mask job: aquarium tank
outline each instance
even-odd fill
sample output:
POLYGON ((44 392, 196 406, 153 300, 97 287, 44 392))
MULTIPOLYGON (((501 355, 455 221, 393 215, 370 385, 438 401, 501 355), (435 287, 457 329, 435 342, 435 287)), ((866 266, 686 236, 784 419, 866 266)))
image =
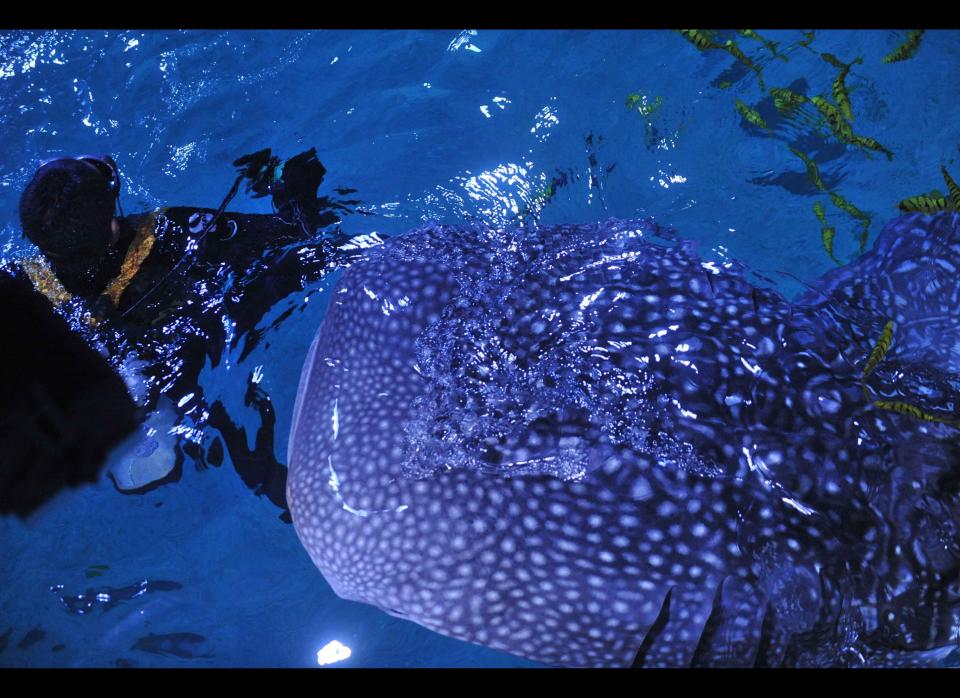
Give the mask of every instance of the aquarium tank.
POLYGON ((21 30, 0 32, 0 290, 6 312, 0 447, 0 667, 489 667, 960 667, 960 184, 960 35, 956 30, 795 28, 718 30, 21 30))

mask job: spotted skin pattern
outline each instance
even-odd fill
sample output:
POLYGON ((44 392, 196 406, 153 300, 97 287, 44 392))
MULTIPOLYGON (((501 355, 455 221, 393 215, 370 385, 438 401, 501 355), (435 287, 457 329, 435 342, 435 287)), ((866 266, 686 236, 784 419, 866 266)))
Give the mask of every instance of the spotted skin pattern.
POLYGON ((948 373, 957 363, 958 315, 949 313, 960 286, 936 270, 960 263, 960 227, 956 213, 898 218, 856 264, 833 272, 796 303, 753 283, 739 265, 703 263, 693 246, 648 222, 610 220, 603 224, 500 231, 432 225, 392 240, 343 274, 304 366, 289 444, 288 499, 298 537, 337 595, 381 608, 446 635, 560 666, 685 666, 888 665, 933 662, 960 622, 957 611, 960 515, 957 431, 873 408, 860 381, 863 365, 886 321, 906 329, 868 380, 885 400, 900 390, 892 375, 910 365, 932 408, 947 408, 960 392, 948 373), (939 332, 932 354, 921 341, 928 326, 939 332))

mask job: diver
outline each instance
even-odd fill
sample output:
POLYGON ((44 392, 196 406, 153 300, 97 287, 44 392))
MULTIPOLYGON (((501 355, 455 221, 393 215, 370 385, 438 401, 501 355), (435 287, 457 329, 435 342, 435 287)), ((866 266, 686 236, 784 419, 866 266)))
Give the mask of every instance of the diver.
MULTIPOLYGON (((172 207, 125 216, 120 205, 121 180, 117 164, 108 154, 61 157, 42 163, 21 196, 19 209, 23 235, 38 247, 42 256, 5 265, 6 274, 29 284, 87 335, 122 375, 135 366, 139 381, 128 380, 143 415, 152 413, 152 422, 144 425, 144 440, 131 461, 109 473, 119 491, 141 492, 178 477, 185 453, 195 455, 210 413, 197 378, 207 361, 217 366, 225 349, 247 335, 246 355, 255 326, 275 303, 322 277, 343 257, 336 246, 347 238, 339 231, 340 214, 359 202, 316 196, 326 171, 313 148, 283 162, 267 148, 234 161, 239 174, 219 208, 172 207), (225 210, 243 183, 254 198, 271 196, 274 214, 233 213, 225 210), (181 436, 176 448, 159 449, 156 434, 171 430, 181 436)), ((246 484, 276 494, 270 498, 283 509, 282 489, 269 484, 279 478, 263 466, 265 482, 246 484)), ((220 426, 230 423, 217 411, 220 426)), ((273 470, 284 467, 274 461, 273 470)))

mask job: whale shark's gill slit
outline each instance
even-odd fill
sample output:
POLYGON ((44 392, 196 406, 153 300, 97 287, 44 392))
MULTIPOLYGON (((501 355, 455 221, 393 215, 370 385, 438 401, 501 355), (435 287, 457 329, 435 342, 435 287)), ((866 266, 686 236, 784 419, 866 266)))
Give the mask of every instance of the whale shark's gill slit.
POLYGON ((776 619, 776 612, 772 603, 768 602, 766 607, 761 625, 759 642, 753 665, 754 668, 771 668, 775 666, 773 659, 776 619))
POLYGON ((669 621, 669 615, 671 598, 673 586, 666 593, 659 612, 655 620, 648 630, 630 668, 642 668, 650 651, 669 621))
POLYGON ((714 596, 710 613, 705 623, 699 640, 691 659, 691 667, 702 667, 709 665, 707 653, 716 635, 724 620, 723 599, 723 585, 726 578, 724 577, 717 586, 714 596))

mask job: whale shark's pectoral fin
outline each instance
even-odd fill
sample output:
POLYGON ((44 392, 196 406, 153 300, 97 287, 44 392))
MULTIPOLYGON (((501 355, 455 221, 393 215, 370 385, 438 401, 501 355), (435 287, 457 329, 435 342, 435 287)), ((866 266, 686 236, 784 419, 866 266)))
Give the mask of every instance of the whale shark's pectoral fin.
POLYGON ((717 587, 710 615, 705 624, 691 662, 691 667, 748 667, 753 665, 755 656, 762 639, 763 620, 765 616, 761 601, 763 597, 750 585, 738 579, 727 577, 717 587))

